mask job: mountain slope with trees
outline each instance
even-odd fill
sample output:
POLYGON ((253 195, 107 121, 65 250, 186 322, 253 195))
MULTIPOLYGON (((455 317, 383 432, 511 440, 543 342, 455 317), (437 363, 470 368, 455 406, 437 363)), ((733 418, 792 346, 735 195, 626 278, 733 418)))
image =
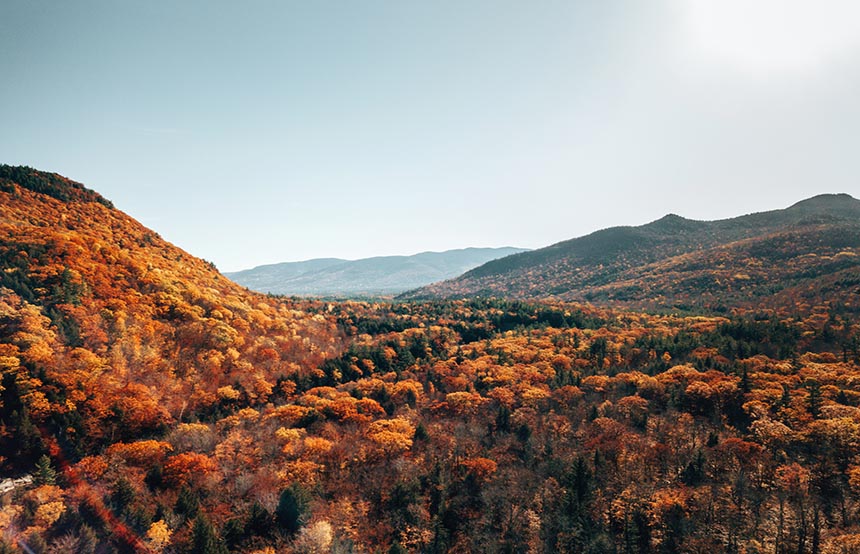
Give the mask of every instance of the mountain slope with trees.
POLYGON ((457 278, 403 294, 402 298, 451 298, 485 296, 517 298, 552 298, 649 309, 683 307, 718 310, 761 302, 790 301, 795 294, 827 286, 844 301, 855 302, 856 288, 849 283, 856 282, 860 265, 860 201, 844 194, 818 196, 798 203, 786 209, 709 222, 688 220, 673 214, 639 227, 614 227, 540 249, 487 263, 457 278), (834 292, 835 283, 847 283, 844 288, 834 292))
MULTIPOLYGON (((110 442, 157 433, 189 411, 216 409, 223 399, 220 387, 232 387, 238 396, 252 398, 271 394, 279 377, 306 370, 339 351, 338 333, 332 324, 280 302, 248 292, 219 274, 211 264, 185 253, 115 208, 96 193, 59 175, 0 165, 0 327, 8 372, 4 374, 4 395, 18 389, 19 399, 6 399, 4 422, 20 431, 25 413, 83 451, 110 442), (51 394, 29 390, 31 381, 50 385, 51 394), (9 404, 20 407, 13 418, 9 404)), ((49 447, 43 443, 9 457, 8 453, 28 442, 15 434, 0 437, 1 462, 8 469, 24 469, 49 447)))

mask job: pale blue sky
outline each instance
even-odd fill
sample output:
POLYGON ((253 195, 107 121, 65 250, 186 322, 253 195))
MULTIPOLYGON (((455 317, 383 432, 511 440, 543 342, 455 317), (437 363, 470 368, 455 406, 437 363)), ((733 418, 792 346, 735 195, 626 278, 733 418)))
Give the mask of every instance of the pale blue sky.
POLYGON ((321 257, 353 258, 474 246, 542 246, 612 225, 644 223, 671 212, 698 219, 712 219, 781 207, 821 192, 860 192, 860 14, 855 2, 840 0, 421 1, 329 1, 3 0, 0 6, 0 162, 27 165, 64 174, 101 192, 119 207, 177 245, 230 271, 273 262, 321 257))

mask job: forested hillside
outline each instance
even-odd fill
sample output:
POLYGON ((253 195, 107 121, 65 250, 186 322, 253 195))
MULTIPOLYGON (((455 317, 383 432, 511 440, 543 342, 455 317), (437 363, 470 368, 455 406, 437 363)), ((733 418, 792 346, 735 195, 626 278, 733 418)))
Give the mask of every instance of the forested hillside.
POLYGON ((590 235, 488 263, 450 281, 436 284, 402 295, 412 299, 478 297, 551 298, 641 309, 724 310, 739 306, 756 307, 763 303, 786 306, 811 300, 825 294, 856 305, 860 286, 860 201, 844 194, 819 196, 798 203, 790 208, 710 222, 688 220, 672 214, 641 227, 618 227, 598 231, 590 235))
POLYGON ((119 440, 159 434, 186 414, 216 409, 226 391, 248 399, 270 395, 280 377, 308 371, 343 347, 334 324, 282 302, 251 294, 220 275, 212 265, 177 249, 115 208, 97 194, 58 175, 2 166, 0 174, 0 323, 4 345, 3 418, 7 431, 0 440, 6 470, 26 470, 51 444, 21 435, 34 432, 32 424, 37 424, 77 455, 119 440))
POLYGON ((845 295, 831 297, 823 287, 807 289, 803 304, 731 308, 701 316, 652 314, 557 301, 528 302, 494 299, 385 303, 288 301, 247 292, 218 274, 212 266, 177 249, 79 185, 57 175, 3 166, 0 170, 0 452, 4 478, 0 506, 0 552, 345 553, 401 552, 726 553, 844 554, 860 551, 860 311, 845 295))

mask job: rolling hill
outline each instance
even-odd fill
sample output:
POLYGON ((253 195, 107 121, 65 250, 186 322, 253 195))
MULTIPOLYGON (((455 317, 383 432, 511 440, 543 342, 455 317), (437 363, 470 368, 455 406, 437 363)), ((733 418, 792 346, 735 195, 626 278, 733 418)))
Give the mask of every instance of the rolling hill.
MULTIPOLYGON (((85 451, 108 441, 151 434, 180 419, 184 413, 210 409, 219 404, 218 388, 228 386, 253 397, 273 388, 278 378, 314 365, 339 350, 339 336, 333 324, 281 302, 248 291, 220 275, 212 265, 181 250, 117 209, 100 195, 65 177, 24 167, 0 166, 0 361, 3 371, 0 425, 14 428, 26 411, 36 423, 55 431, 60 441, 73 441, 75 450, 85 451), (35 378, 49 393, 31 384, 35 378)), ((18 434, 0 433, 0 469, 25 468, 47 445, 27 449, 18 434)))
POLYGON ((284 295, 348 297, 397 294, 438 281, 455 277, 488 261, 527 251, 519 248, 505 247, 501 248, 470 248, 436 252, 425 252, 410 256, 386 256, 361 259, 353 261, 331 258, 266 265, 247 270, 224 274, 239 284, 260 292, 284 295))
POLYGON ((686 307, 720 309, 757 303, 786 305, 825 292, 835 300, 857 304, 857 285, 860 281, 860 201, 846 194, 816 196, 784 209, 716 221, 694 221, 672 214, 640 227, 613 227, 536 250, 485 263, 457 278, 406 293, 401 298, 416 299, 474 297, 548 298, 645 308, 686 307))

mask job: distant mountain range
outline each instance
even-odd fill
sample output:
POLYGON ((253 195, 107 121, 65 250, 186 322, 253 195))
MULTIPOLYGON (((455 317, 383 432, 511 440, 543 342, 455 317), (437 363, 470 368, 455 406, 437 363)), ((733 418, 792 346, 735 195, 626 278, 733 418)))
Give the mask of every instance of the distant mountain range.
POLYGON ((253 290, 268 293, 286 295, 347 297, 396 294, 432 283, 455 277, 486 262, 527 251, 521 248, 504 247, 500 248, 469 248, 437 252, 426 252, 409 256, 389 256, 366 258, 353 261, 335 258, 324 258, 298 262, 288 262, 261 266, 251 269, 223 274, 236 282, 253 290))
POLYGON ((496 296, 514 298, 550 298, 645 308, 686 307, 722 310, 733 306, 799 303, 814 297, 856 304, 860 295, 860 201, 846 194, 825 195, 804 200, 786 209, 757 213, 719 221, 693 221, 673 214, 639 227, 614 227, 542 248, 486 263, 454 279, 430 285, 401 295, 401 299, 422 299, 496 296))

